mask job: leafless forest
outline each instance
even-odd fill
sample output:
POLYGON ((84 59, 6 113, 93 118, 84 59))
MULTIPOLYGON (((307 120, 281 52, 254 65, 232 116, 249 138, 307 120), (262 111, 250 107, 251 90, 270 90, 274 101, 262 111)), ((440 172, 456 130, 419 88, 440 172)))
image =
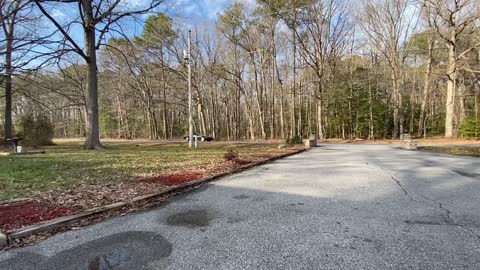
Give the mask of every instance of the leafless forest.
POLYGON ((170 9, 175 6, 175 14, 182 14, 181 8, 167 1, 151 0, 144 6, 130 6, 119 0, 74 0, 60 1, 0 0, 1 46, 1 137, 45 129, 56 137, 86 137, 86 148, 101 148, 100 138, 136 138, 167 139, 183 137, 188 131, 187 70, 182 51, 187 48, 187 30, 192 29, 194 131, 221 139, 235 140, 244 139, 300 138, 314 132, 321 138, 398 138, 401 133, 409 133, 415 136, 478 137, 480 133, 479 113, 480 77, 480 1, 473 0, 258 0, 255 5, 237 1, 218 14, 216 21, 194 25, 183 17, 174 16, 170 9), (56 17, 54 11, 66 7, 77 15, 64 18, 56 17), (142 29, 135 37, 124 30, 135 23, 142 29))

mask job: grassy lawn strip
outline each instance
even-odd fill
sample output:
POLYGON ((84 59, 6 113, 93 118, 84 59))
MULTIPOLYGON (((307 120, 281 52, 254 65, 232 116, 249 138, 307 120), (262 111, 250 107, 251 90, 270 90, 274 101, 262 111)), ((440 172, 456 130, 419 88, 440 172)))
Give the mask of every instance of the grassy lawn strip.
POLYGON ((107 185, 137 178, 151 177, 160 175, 195 171, 208 173, 212 169, 226 165, 223 156, 229 149, 238 150, 240 158, 247 159, 270 154, 286 152, 282 149, 277 149, 277 145, 271 144, 226 144, 216 143, 210 144, 204 143, 199 149, 188 149, 184 143, 173 144, 149 143, 106 143, 106 151, 81 151, 81 142, 68 142, 45 148, 47 153, 42 155, 22 156, 0 156, 0 201, 23 197, 27 197, 40 192, 74 189, 86 185, 107 185))
POLYGON ((480 146, 424 146, 426 147, 421 147, 418 149, 439 153, 450 154, 454 155, 465 156, 480 157, 480 146))
POLYGON ((83 210, 106 205, 163 190, 170 186, 174 186, 201 178, 229 171, 238 166, 267 159, 298 150, 299 146, 279 149, 276 144, 206 143, 195 149, 189 149, 185 143, 113 142, 105 143, 106 150, 98 151, 82 151, 80 142, 61 142, 54 146, 44 148, 47 153, 42 155, 10 156, 0 156, 0 201, 11 200, 17 198, 29 197, 30 201, 0 206, 0 231, 7 231, 60 216, 78 213, 83 210), (224 156, 229 149, 239 152, 239 159, 235 161, 225 161, 224 156))

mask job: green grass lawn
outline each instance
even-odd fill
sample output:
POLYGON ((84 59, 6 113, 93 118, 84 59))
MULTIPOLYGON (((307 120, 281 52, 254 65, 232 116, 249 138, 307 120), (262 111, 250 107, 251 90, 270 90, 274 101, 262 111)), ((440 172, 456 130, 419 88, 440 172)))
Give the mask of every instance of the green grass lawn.
POLYGON ((427 146, 423 147, 420 147, 421 150, 429 151, 438 153, 442 153, 455 155, 466 156, 480 157, 480 146, 427 146))
POLYGON ((277 145, 273 144, 245 144, 203 143, 199 149, 189 149, 185 143, 178 143, 116 142, 104 143, 106 149, 101 151, 87 151, 81 150, 81 141, 75 142, 58 142, 56 146, 45 147, 46 154, 42 154, 19 156, 0 156, 0 200, 4 200, 22 197, 27 197, 35 193, 56 190, 71 189, 83 184, 101 185, 141 177, 146 177, 178 172, 201 170, 208 170, 224 162, 223 156, 230 149, 238 151, 241 158, 247 158, 252 156, 278 152, 277 145))

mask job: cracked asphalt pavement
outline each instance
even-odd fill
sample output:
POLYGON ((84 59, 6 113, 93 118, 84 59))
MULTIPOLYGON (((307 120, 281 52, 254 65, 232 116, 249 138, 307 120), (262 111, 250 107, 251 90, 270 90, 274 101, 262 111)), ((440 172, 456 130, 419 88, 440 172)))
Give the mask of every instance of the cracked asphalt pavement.
POLYGON ((84 229, 56 235, 32 247, 0 252, 0 269, 319 269, 480 269, 480 159, 402 150, 383 145, 333 145, 324 145, 306 152, 211 183, 192 193, 176 197, 161 207, 147 211, 110 219, 84 229))

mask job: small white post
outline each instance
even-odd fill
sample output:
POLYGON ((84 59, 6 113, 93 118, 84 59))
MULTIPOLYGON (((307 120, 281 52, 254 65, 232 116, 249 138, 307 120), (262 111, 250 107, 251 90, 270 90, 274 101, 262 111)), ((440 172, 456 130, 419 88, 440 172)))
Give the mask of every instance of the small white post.
POLYGON ((198 146, 198 138, 199 137, 195 136, 195 148, 199 147, 198 146))

